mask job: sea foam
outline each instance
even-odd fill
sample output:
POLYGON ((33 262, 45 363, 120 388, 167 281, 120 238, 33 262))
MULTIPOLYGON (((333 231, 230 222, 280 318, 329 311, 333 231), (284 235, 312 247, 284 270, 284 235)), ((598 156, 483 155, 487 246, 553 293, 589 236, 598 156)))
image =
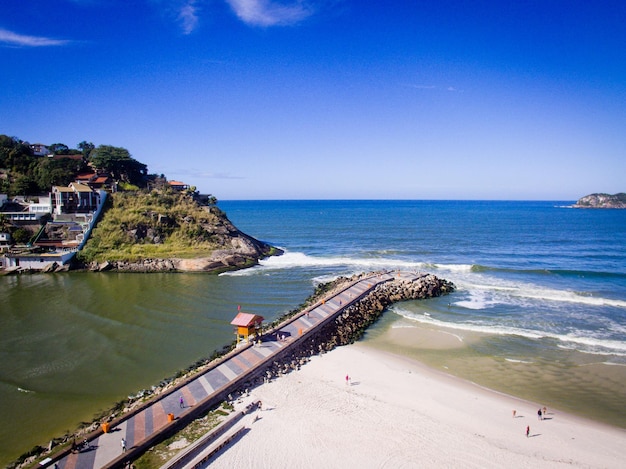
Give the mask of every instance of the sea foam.
POLYGON ((391 309, 396 313, 408 319, 422 323, 444 328, 492 335, 513 336, 518 336, 533 340, 552 339, 561 342, 560 347, 573 349, 585 353, 594 353, 626 356, 626 342, 592 337, 583 336, 584 331, 578 331, 578 335, 574 333, 559 333, 502 325, 494 321, 490 323, 484 321, 460 322, 444 321, 425 314, 419 314, 396 306, 391 309))

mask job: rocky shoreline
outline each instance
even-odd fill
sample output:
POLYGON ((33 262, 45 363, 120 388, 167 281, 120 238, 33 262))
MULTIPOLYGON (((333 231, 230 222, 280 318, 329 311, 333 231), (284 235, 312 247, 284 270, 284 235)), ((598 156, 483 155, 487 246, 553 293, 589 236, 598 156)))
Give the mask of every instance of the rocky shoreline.
POLYGON ((280 255, 284 252, 275 248, 265 254, 249 255, 238 252, 220 250, 213 252, 211 256, 186 259, 179 258, 157 259, 142 259, 135 261, 107 261, 100 263, 90 263, 84 266, 83 270, 98 272, 112 271, 140 273, 171 272, 204 272, 219 273, 228 270, 233 270, 245 268, 258 264, 258 260, 274 255, 280 255))

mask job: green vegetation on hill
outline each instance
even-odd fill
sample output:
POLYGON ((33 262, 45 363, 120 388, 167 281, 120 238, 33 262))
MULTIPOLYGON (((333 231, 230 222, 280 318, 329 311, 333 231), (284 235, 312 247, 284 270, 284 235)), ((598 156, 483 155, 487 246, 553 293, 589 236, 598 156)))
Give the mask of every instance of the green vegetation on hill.
POLYGON ((133 158, 127 149, 108 145, 96 146, 92 143, 84 141, 79 143, 75 150, 62 143, 53 143, 46 148, 52 153, 48 156, 36 156, 29 144, 15 137, 0 134, 0 192, 11 196, 48 193, 53 185, 67 186, 70 182, 74 181, 79 173, 95 171, 109 174, 116 182, 128 184, 138 187, 146 187, 150 181, 156 179, 157 175, 148 175, 147 166, 133 158))
POLYGON ((104 212, 87 243, 78 255, 78 259, 83 262, 126 261, 133 262, 141 259, 156 258, 189 258, 206 256, 216 249, 224 248, 224 243, 228 241, 223 235, 234 229, 222 211, 214 205, 200 206, 189 192, 175 192, 166 188, 161 190, 126 192, 111 194, 104 212))

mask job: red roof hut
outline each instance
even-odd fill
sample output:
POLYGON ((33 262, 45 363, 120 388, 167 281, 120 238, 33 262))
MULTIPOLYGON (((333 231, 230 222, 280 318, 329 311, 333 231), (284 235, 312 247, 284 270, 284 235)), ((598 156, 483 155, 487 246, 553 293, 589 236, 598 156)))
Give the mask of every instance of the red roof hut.
POLYGON ((233 325, 237 326, 236 333, 237 343, 239 343, 240 338, 244 339, 249 342, 249 335, 260 335, 261 331, 261 325, 264 318, 261 316, 249 313, 239 312, 231 323, 233 325))

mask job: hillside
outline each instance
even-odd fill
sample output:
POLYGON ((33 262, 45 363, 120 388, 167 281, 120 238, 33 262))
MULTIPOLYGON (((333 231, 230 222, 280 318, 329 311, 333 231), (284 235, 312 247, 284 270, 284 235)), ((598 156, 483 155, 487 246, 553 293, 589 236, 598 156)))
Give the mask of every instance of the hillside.
POLYGON ((573 207, 578 208, 626 208, 626 193, 620 193, 612 195, 601 193, 594 193, 580 198, 573 207))
POLYGON ((158 271, 217 271, 235 269, 253 265, 261 258, 282 253, 277 249, 253 238, 238 230, 215 204, 201 205, 189 193, 166 190, 113 193, 108 199, 107 205, 90 238, 77 257, 77 267, 95 270, 114 270, 143 272, 158 271))

